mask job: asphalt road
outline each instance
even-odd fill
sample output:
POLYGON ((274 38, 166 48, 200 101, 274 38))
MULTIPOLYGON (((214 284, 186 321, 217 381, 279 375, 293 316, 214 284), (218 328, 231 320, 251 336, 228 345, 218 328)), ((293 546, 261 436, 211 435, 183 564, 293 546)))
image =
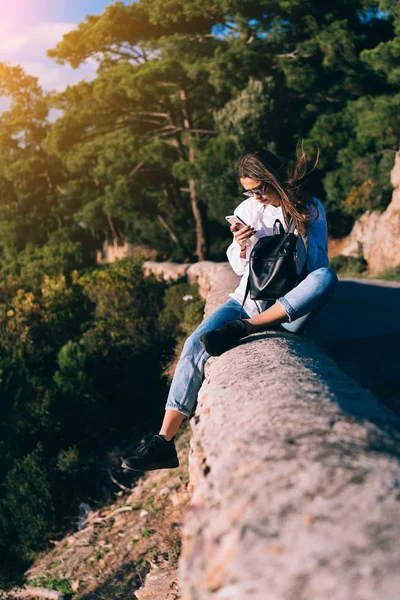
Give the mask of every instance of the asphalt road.
POLYGON ((400 283, 371 279, 340 278, 335 291, 328 303, 310 325, 306 335, 319 344, 340 366, 362 386, 369 389, 378 399, 400 415, 400 283))

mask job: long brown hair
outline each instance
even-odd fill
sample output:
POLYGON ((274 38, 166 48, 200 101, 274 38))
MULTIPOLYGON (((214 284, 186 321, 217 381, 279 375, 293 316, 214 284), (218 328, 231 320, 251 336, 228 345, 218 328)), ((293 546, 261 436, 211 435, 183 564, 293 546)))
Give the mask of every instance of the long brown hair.
POLYGON ((307 172, 307 158, 302 141, 300 157, 297 145, 296 149, 297 163, 292 170, 273 153, 265 149, 260 149, 246 153, 239 157, 236 164, 236 172, 237 178, 248 178, 272 185, 279 195, 286 227, 293 216, 298 233, 305 236, 308 230, 310 218, 310 204, 317 208, 317 216, 319 216, 319 211, 310 192, 301 187, 301 182, 315 167, 319 159, 320 152, 318 147, 317 157, 312 169, 307 172))

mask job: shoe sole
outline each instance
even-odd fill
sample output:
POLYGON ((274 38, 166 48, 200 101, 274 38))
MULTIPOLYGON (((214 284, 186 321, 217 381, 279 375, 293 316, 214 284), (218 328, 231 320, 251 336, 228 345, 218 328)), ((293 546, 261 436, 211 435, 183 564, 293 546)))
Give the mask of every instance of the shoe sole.
POLYGON ((200 344, 205 351, 211 356, 216 357, 214 356, 219 356, 224 352, 217 353, 219 354, 212 353, 211 354, 209 350, 206 346, 205 342, 200 338, 199 339, 200 344))
POLYGON ((151 470, 171 468, 175 468, 179 466, 179 460, 175 459, 172 459, 162 464, 158 463, 158 464, 154 463, 144 466, 141 468, 139 467, 135 468, 130 466, 125 463, 125 461, 122 462, 121 467, 124 468, 135 471, 146 471, 151 470))

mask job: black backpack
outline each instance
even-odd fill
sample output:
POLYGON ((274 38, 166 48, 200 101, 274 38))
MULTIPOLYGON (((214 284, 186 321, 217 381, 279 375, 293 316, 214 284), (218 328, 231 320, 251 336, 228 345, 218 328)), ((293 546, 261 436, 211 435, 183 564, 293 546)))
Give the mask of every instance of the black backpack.
POLYGON ((308 274, 307 266, 308 248, 307 238, 303 237, 307 251, 305 263, 301 273, 297 276, 295 260, 297 255, 296 248, 298 237, 294 233, 295 223, 292 217, 286 233, 280 220, 276 219, 273 228, 274 234, 262 237, 257 241, 252 250, 249 259, 249 274, 245 294, 241 308, 241 313, 248 294, 252 300, 276 300, 298 285, 308 274))

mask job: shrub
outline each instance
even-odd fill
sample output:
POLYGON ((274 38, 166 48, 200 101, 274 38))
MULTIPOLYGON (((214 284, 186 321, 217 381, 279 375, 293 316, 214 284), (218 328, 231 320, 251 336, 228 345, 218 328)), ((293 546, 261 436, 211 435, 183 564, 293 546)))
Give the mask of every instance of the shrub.
POLYGON ((42 449, 39 444, 35 450, 21 459, 15 460, 4 481, 3 494, 0 500, 0 587, 7 587, 18 584, 21 580, 21 569, 27 566, 35 554, 44 544, 45 533, 53 519, 53 506, 48 476, 44 467, 42 449))
POLYGON ((379 274, 375 276, 376 278, 391 281, 400 281, 400 264, 399 266, 393 267, 388 268, 380 272, 379 274))
POLYGON ((339 255, 334 257, 330 259, 330 267, 338 274, 345 276, 357 276, 366 274, 368 270, 368 264, 363 255, 362 250, 362 244, 358 241, 358 256, 354 257, 354 256, 339 255))
POLYGON ((170 286, 166 292, 164 306, 159 317, 161 328, 165 334, 173 340, 173 359, 168 358, 165 362, 164 374, 170 382, 174 372, 176 363, 180 355, 184 343, 186 339, 201 322, 203 318, 205 302, 199 295, 198 286, 195 284, 191 284, 183 280, 179 280, 170 286))
POLYGON ((167 386, 163 371, 165 363, 173 359, 176 338, 183 340, 202 319, 204 303, 198 296, 197 286, 179 282, 170 285, 154 276, 144 276, 141 259, 125 259, 108 266, 88 270, 84 273, 58 274, 43 277, 39 288, 32 292, 20 287, 0 309, 0 393, 2 400, 0 412, 0 476, 5 483, 0 490, 0 588, 23 583, 23 574, 35 554, 45 542, 49 531, 61 533, 68 525, 64 515, 76 514, 80 501, 103 492, 109 454, 116 444, 135 443, 163 415, 167 386))

